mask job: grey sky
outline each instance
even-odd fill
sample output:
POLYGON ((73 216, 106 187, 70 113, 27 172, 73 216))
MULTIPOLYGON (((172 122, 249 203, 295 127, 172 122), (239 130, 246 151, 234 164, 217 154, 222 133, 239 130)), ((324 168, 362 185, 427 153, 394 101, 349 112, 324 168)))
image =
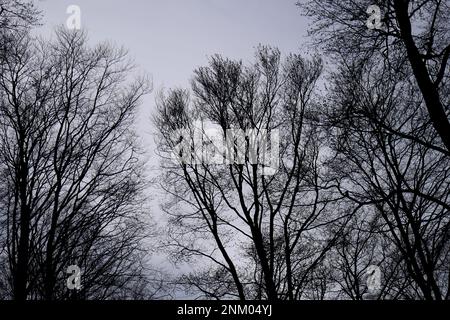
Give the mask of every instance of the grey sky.
POLYGON ((141 67, 152 74, 156 87, 186 86, 194 68, 205 64, 209 55, 219 53, 229 57, 252 61, 254 47, 260 43, 277 46, 283 53, 296 51, 301 47, 306 25, 295 4, 296 0, 127 0, 42 0, 38 3, 44 12, 44 23, 46 28, 65 23, 68 16, 66 9, 68 5, 75 4, 81 8, 82 27, 87 29, 92 40, 98 41, 109 39, 129 49, 131 55, 141 67))

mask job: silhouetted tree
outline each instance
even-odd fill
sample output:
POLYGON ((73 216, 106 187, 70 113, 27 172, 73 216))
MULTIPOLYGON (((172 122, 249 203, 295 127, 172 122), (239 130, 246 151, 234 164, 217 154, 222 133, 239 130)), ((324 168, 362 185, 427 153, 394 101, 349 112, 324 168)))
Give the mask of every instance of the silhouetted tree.
MULTIPOLYGON (((311 289, 310 284, 319 279, 324 279, 325 268, 324 261, 344 226, 338 227, 333 234, 328 233, 326 228, 332 221, 348 219, 348 215, 341 215, 337 208, 330 209, 335 199, 322 180, 321 151, 322 137, 317 123, 316 106, 317 81, 322 71, 321 59, 315 58, 307 60, 296 54, 289 55, 283 62, 277 49, 260 46, 256 53, 256 64, 245 68, 240 62, 213 56, 208 67, 197 68, 192 85, 192 102, 189 92, 177 89, 160 95, 155 122, 159 130, 159 149, 163 158, 163 189, 173 197, 162 208, 171 216, 169 248, 173 248, 174 259, 183 261, 195 258, 206 259, 213 263, 182 277, 181 282, 198 290, 207 297, 220 298, 233 296, 242 299, 296 299, 313 296, 317 288, 311 289), (235 154, 238 146, 246 146, 246 153, 238 162, 219 165, 206 162, 196 152, 200 146, 194 146, 192 159, 190 150, 192 141, 195 145, 196 130, 208 134, 207 123, 218 126, 217 133, 230 141, 227 147, 228 154, 235 154), (253 138, 231 133, 239 129, 243 132, 273 132, 266 136, 272 138, 275 130, 279 130, 280 140, 279 150, 274 146, 270 146, 280 164, 274 175, 264 174, 265 167, 252 161, 250 147, 253 138), (179 154, 185 161, 173 161, 173 154, 179 154), (186 147, 180 150, 182 143, 186 147)), ((220 148, 208 137, 200 147, 216 148, 216 155, 221 153, 220 148)), ((267 151, 264 147, 259 147, 259 157, 267 151)))
POLYGON ((330 142, 334 155, 328 179, 334 179, 340 192, 343 196, 371 212, 370 216, 379 222, 373 232, 384 235, 396 249, 401 258, 399 267, 405 270, 405 277, 413 283, 405 289, 405 297, 432 299, 448 299, 449 276, 449 231, 450 223, 448 198, 449 194, 449 158, 445 152, 431 146, 437 135, 433 128, 428 125, 428 115, 424 109, 421 94, 417 91, 415 82, 402 70, 395 75, 368 61, 364 64, 343 66, 334 76, 334 83, 327 106, 326 120, 330 126, 330 142), (410 296, 411 286, 415 287, 416 294, 410 296), (406 137, 397 133, 404 132, 406 137))
POLYGON ((139 279, 145 280, 142 240, 147 234, 142 219, 143 189, 145 185, 142 175, 143 166, 139 156, 139 148, 132 128, 135 112, 142 96, 149 91, 148 81, 143 78, 133 80, 129 78, 133 67, 127 60, 125 51, 104 43, 89 49, 84 33, 67 31, 59 29, 54 42, 37 41, 26 35, 18 35, 12 43, 11 50, 0 62, 0 90, 1 94, 0 109, 0 142, 2 193, 2 222, 4 226, 8 266, 9 291, 15 299, 23 299, 111 298, 126 291, 137 290, 139 279), (66 288, 66 267, 76 265, 82 269, 82 289, 74 293, 66 288))
POLYGON ((448 1, 411 1, 401 0, 379 1, 313 1, 298 2, 305 15, 314 18, 311 33, 318 44, 330 54, 336 64, 336 70, 333 74, 324 120, 329 129, 330 145, 334 153, 327 179, 335 179, 340 193, 347 199, 360 206, 367 217, 357 219, 377 222, 363 233, 357 228, 349 234, 350 239, 343 239, 338 248, 338 263, 348 271, 342 271, 340 283, 345 282, 344 291, 352 298, 362 297, 359 287, 361 263, 371 260, 385 269, 383 288, 378 297, 417 299, 444 299, 449 297, 449 234, 448 175, 450 142, 449 107, 446 97, 449 92, 448 59, 450 52, 450 43, 448 21, 450 12, 448 1), (368 28, 369 5, 378 5, 381 10, 380 27, 368 28), (358 258, 355 250, 375 237, 379 243, 373 248, 379 253, 372 257, 362 248, 358 258), (345 267, 346 261, 353 261, 357 267, 352 270, 345 267))
MULTIPOLYGON (((421 1, 409 0, 390 0, 386 1, 352 0, 337 1, 329 0, 324 1, 310 0, 297 2, 306 15, 313 18, 314 25, 311 31, 318 43, 322 44, 325 49, 348 61, 370 59, 386 65, 392 73, 405 72, 415 80, 418 89, 424 100, 424 107, 427 111, 430 122, 438 134, 440 140, 432 141, 434 147, 439 148, 443 145, 448 156, 450 152, 450 130, 448 101, 446 98, 449 94, 449 74, 448 69, 450 53, 450 28, 448 22, 450 18, 450 2, 446 0, 425 0, 421 1), (367 28, 367 22, 369 18, 368 9, 370 5, 377 5, 381 10, 381 28, 367 28), (409 71, 402 67, 405 63, 409 66, 409 71)), ((404 131, 397 134, 405 135, 404 131)))

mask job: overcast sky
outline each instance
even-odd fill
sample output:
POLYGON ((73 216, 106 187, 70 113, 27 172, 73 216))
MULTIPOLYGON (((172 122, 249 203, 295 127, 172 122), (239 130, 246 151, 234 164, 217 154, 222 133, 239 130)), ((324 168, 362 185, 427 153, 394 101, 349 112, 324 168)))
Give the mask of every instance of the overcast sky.
POLYGON ((97 41, 108 39, 126 47, 139 65, 153 76, 155 87, 186 86, 194 68, 205 64, 209 55, 217 53, 233 58, 243 59, 245 63, 253 60, 254 47, 260 43, 277 46, 283 53, 297 51, 304 41, 306 25, 295 4, 296 0, 85 0, 40 0, 38 4, 44 12, 44 29, 51 28, 59 24, 64 24, 68 16, 66 10, 69 5, 74 4, 80 6, 82 27, 89 31, 90 39, 97 41))

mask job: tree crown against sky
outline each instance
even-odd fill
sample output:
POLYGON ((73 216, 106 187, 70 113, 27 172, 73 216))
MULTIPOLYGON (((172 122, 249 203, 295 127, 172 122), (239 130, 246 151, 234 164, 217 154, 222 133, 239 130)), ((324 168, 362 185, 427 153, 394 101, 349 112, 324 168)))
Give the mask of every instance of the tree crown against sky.
MULTIPOLYGON (((156 132, 157 156, 161 163, 153 183, 164 195, 149 203, 149 174, 137 136, 138 109, 151 87, 146 77, 134 77, 136 69, 125 50, 106 42, 91 46, 86 33, 60 28, 53 33, 55 40, 37 39, 30 32, 40 21, 41 13, 28 1, 0 0, 0 25, 1 29, 0 74, 0 298, 10 299, 146 299, 186 294, 192 298, 293 300, 308 299, 417 299, 440 300, 450 298, 449 135, 449 6, 448 0, 330 1, 301 0, 298 20, 305 14, 312 23, 311 33, 315 54, 281 52, 275 46, 257 45, 253 58, 210 55, 207 63, 186 62, 190 51, 171 50, 163 59, 170 62, 174 51, 187 68, 193 68, 190 88, 162 89, 153 105, 145 103, 144 109, 152 109, 153 121, 146 120, 156 132), (67 286, 67 267, 82 267, 82 287, 74 291, 67 286), (171 275, 159 273, 149 261, 149 253, 158 252, 164 266, 183 266, 171 275), (243 156, 236 161, 204 162, 207 156, 221 157, 223 153, 243 156), (380 9, 379 24, 371 25, 373 5, 380 9), (263 155, 278 155, 269 172, 263 155), (195 161, 178 161, 196 155, 195 161)), ((275 17, 262 12, 272 30, 278 30, 275 17)), ((191 22, 194 28, 208 23, 207 19, 191 22)), ((211 31, 218 39, 222 33, 211 24, 211 31)), ((243 12, 253 6, 250 2, 242 6, 243 12)), ((210 53, 208 45, 200 49, 210 53)))
MULTIPOLYGON (((143 192, 146 183, 143 177, 141 153, 133 127, 136 110, 143 96, 152 88, 146 78, 132 78, 133 68, 125 50, 105 43, 90 47, 84 32, 58 28, 55 33, 55 40, 50 41, 33 38, 26 26, 10 23, 11 28, 4 33, 8 40, 0 62, 1 170, 2 189, 1 196, 1 230, 2 252, 1 295, 19 300, 32 299, 98 299, 128 297, 140 298, 149 294, 148 275, 143 239, 149 236, 149 226, 144 224, 143 192), (66 271, 69 266, 75 266, 83 270, 83 282, 78 291, 71 291, 66 285, 67 275, 66 271)), ((34 23, 23 10, 34 16, 36 12, 25 4, 7 2, 25 23, 34 23)))

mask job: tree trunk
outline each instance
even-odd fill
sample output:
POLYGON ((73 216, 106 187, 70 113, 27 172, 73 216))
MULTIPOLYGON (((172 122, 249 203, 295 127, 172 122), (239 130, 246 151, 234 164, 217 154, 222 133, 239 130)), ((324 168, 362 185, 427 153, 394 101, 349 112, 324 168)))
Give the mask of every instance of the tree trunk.
POLYGON ((423 97, 432 123, 436 131, 442 140, 448 151, 450 151, 450 124, 446 114, 437 89, 430 77, 425 64, 421 58, 420 53, 414 42, 411 32, 411 24, 408 13, 408 4, 403 0, 394 0, 394 7, 398 23, 401 33, 402 40, 405 45, 410 63, 415 77, 423 97))

